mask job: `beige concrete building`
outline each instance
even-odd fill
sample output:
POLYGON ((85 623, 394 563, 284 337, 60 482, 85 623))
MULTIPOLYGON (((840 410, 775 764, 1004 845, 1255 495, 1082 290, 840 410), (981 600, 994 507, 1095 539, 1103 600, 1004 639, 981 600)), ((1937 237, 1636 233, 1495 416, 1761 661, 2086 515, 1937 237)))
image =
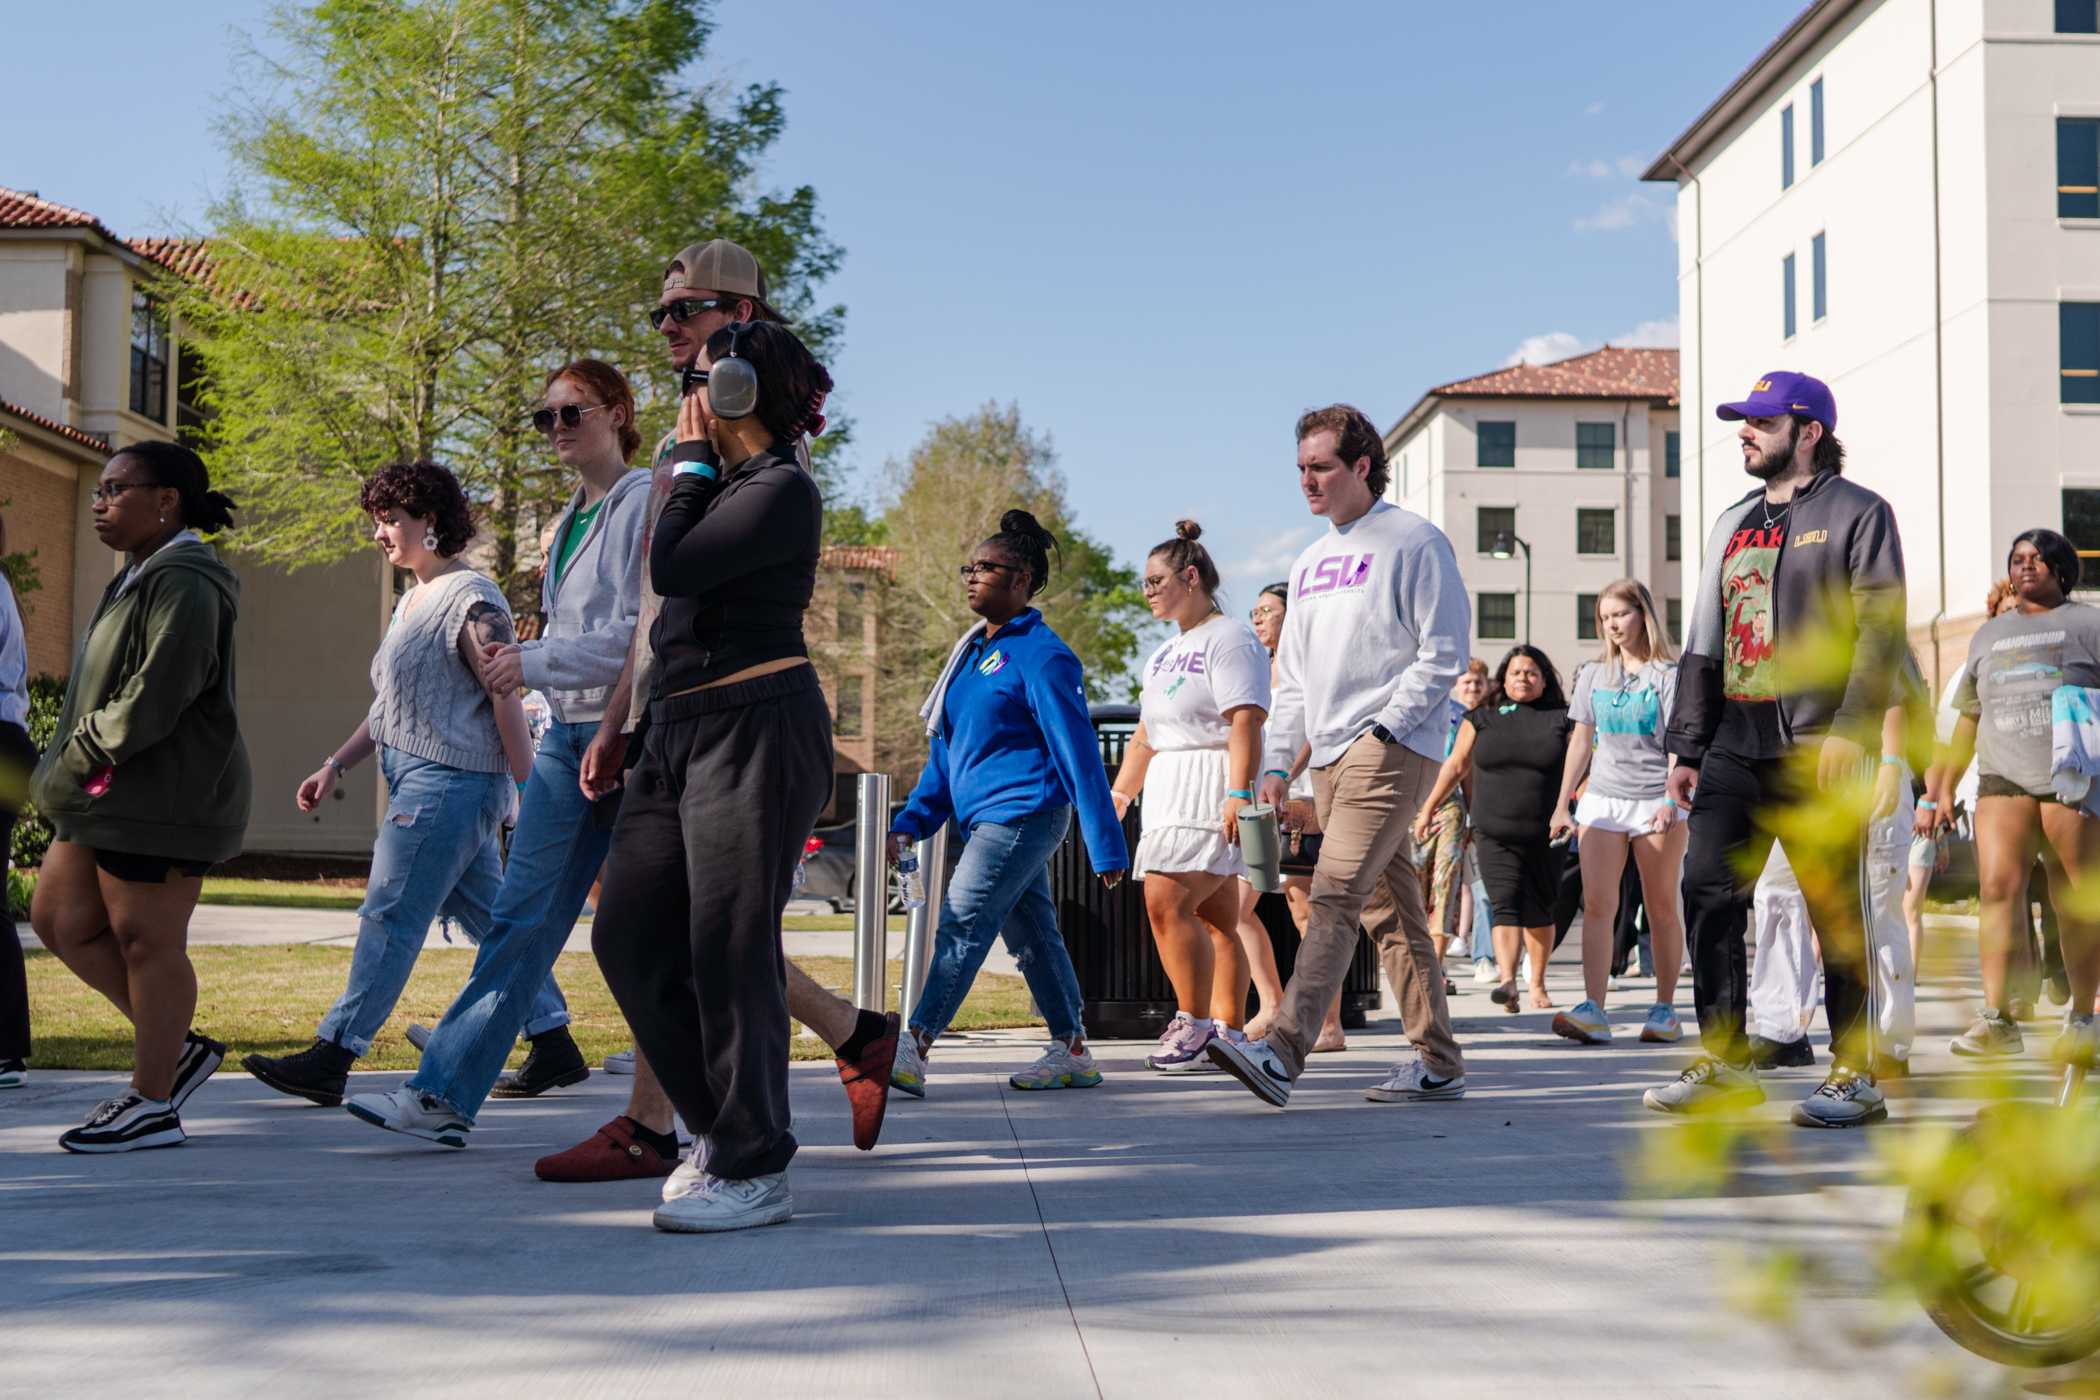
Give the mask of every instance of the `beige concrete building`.
POLYGON ((1669 146, 1644 177, 1675 184, 1684 384, 1694 426, 1686 443, 1687 569, 1696 567, 1706 524, 1748 488, 1732 426, 1713 419, 1713 404, 1740 397, 1768 369, 1806 370, 1833 386, 1850 475, 1892 501, 1904 541, 1913 645, 1928 675, 1956 670, 2015 533, 2036 525, 2063 530, 2086 555, 2089 581, 2100 581, 2100 16, 2091 0, 1815 0, 1669 146))
POLYGON ((860 773, 875 771, 876 688, 880 654, 880 619, 884 588, 893 574, 899 553, 895 548, 874 546, 826 546, 821 557, 815 592, 806 617, 808 640, 833 717, 834 767, 835 777, 832 801, 821 822, 849 820, 855 813, 856 780, 860 773))
POLYGON ((1392 474, 1386 497, 1430 519, 1450 536, 1473 599, 1473 654, 1493 664, 1511 643, 1530 637, 1567 675, 1598 651, 1594 600, 1605 584, 1627 575, 1646 581, 1675 632, 1682 594, 1676 351, 1609 347, 1549 364, 1515 366, 1432 388, 1384 436, 1392 474))
MULTIPOLYGON (((145 291, 154 273, 179 265, 183 247, 165 240, 121 240, 91 214, 0 187, 0 422, 14 442, 0 453, 0 498, 9 523, 9 549, 32 554, 41 587, 22 599, 31 673, 63 677, 104 588, 121 562, 91 531, 90 493, 109 454, 135 441, 176 437, 196 414, 185 393, 195 382, 183 358, 181 329, 159 313, 145 291)), ((338 799, 308 817, 298 813, 292 799, 296 786, 363 716, 371 700, 367 668, 391 606, 389 581, 377 555, 289 574, 242 560, 237 528, 217 541, 244 584, 236 638, 238 702, 256 781, 247 845, 252 852, 368 853, 380 811, 374 764, 348 776, 338 799)))

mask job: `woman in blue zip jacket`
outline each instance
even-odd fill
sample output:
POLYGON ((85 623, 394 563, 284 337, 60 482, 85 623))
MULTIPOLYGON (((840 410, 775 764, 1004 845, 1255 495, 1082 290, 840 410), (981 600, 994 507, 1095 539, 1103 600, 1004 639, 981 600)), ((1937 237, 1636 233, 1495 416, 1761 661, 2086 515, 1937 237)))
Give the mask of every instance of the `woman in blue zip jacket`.
POLYGON ((1130 859, 1088 712, 1079 660, 1029 603, 1048 581, 1054 537, 1025 510, 1010 510, 962 570, 970 610, 984 620, 957 645, 923 711, 931 748, 921 778, 891 826, 890 860, 953 817, 965 843, 945 893, 928 979, 899 1044, 891 1086, 924 1097, 924 1058, 961 1006, 997 934, 1002 932, 1053 1037, 1038 1061, 1009 1078, 1017 1090, 1093 1087, 1102 1080, 1085 1043, 1078 978, 1056 922, 1046 865, 1068 830, 1075 806, 1094 869, 1109 888, 1120 882, 1130 859))

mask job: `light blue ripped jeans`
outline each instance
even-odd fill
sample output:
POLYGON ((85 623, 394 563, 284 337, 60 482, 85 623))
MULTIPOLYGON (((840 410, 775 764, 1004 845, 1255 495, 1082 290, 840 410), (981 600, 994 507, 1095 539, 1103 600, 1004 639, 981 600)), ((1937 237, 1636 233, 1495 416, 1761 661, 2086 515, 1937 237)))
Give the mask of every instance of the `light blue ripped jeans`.
MULTIPOLYGON (((346 988, 318 1025, 317 1035, 362 1057, 393 1011, 423 947, 432 920, 443 913, 477 944, 490 927, 492 907, 502 879, 500 832, 515 790, 508 773, 472 772, 383 747, 378 754, 390 797, 374 848, 366 896, 359 910, 359 929, 346 988)), ((536 994, 532 1021, 555 1026, 567 1021, 566 1007, 550 976, 536 994)))

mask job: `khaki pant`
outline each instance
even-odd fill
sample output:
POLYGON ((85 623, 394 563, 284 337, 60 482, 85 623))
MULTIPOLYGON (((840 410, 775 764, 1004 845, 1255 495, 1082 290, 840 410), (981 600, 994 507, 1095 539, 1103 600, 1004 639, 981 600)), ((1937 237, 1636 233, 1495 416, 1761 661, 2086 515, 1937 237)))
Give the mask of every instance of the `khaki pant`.
POLYGON ((1315 798, 1323 829, 1320 857, 1312 881, 1309 924, 1277 1017, 1265 1037, 1294 1079, 1352 960, 1360 922, 1372 936, 1397 997, 1404 1026, 1429 1072, 1441 1077, 1463 1073, 1463 1057, 1450 1029, 1442 966, 1435 956, 1409 829, 1441 765, 1398 744, 1384 744, 1366 733, 1329 767, 1313 770, 1315 798))

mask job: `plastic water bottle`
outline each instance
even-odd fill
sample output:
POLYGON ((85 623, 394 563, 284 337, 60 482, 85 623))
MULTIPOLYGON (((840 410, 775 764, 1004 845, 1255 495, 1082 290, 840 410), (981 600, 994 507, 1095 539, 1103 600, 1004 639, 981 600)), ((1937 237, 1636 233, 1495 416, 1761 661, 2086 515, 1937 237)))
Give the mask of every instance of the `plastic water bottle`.
POLYGON ((907 849, 897 863, 902 891, 902 899, 905 910, 913 910, 923 907, 926 902, 926 890, 917 855, 915 850, 907 849))

